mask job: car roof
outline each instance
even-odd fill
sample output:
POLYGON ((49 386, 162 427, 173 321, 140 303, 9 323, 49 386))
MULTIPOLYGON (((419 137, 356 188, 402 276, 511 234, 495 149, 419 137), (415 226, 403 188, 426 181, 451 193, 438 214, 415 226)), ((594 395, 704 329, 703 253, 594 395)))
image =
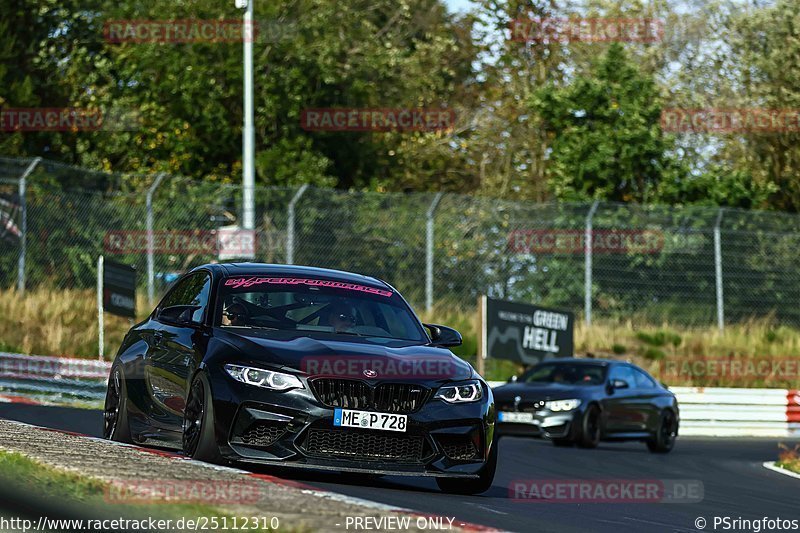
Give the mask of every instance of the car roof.
POLYGON ((296 265, 289 265, 246 262, 242 263, 217 263, 200 266, 191 270, 208 269, 225 277, 232 276, 255 275, 293 275, 329 279, 354 283, 374 285, 394 291, 395 289, 387 283, 379 279, 365 275, 333 269, 296 265))

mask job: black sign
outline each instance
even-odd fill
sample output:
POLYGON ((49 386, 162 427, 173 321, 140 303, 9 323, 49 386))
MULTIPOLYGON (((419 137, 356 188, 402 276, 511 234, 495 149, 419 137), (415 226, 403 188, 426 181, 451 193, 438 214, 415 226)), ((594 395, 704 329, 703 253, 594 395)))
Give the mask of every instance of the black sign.
POLYGON ((574 344, 573 336, 574 316, 573 312, 540 307, 535 305, 525 304, 493 299, 485 297, 484 322, 485 357, 517 361, 526 364, 535 364, 546 358, 573 356, 574 344))
POLYGON ((105 260, 103 267, 103 306, 105 311, 123 317, 135 318, 136 286, 136 272, 134 268, 124 264, 105 260))

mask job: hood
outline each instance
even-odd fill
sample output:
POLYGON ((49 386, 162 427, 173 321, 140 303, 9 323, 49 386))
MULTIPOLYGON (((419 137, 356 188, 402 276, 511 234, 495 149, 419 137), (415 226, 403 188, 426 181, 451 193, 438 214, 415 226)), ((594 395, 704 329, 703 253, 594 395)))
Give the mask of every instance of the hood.
POLYGON ((510 383, 493 389, 494 396, 497 401, 512 400, 516 396, 520 396, 525 399, 534 401, 543 400, 551 400, 575 398, 583 398, 594 393, 603 388, 603 385, 575 385, 555 383, 538 383, 534 384, 520 383, 510 383))
POLYGON ((405 381, 437 383, 470 379, 476 377, 471 366, 444 348, 416 344, 412 341, 403 341, 391 339, 377 339, 340 335, 323 335, 312 337, 291 332, 249 330, 240 332, 218 329, 218 338, 240 351, 242 364, 251 362, 310 376, 336 377, 344 379, 369 379, 383 381, 405 381))

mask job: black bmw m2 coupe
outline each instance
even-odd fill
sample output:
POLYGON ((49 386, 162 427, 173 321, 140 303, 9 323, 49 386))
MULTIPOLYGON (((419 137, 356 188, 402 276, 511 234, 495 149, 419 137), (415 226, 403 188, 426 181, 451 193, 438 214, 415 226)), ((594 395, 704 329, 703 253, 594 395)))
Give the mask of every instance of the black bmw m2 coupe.
POLYGON ((357 473, 433 476, 443 491, 474 494, 488 490, 494 477, 498 454, 494 440, 495 408, 491 389, 472 367, 447 348, 461 344, 461 334, 447 327, 421 323, 406 301, 392 286, 378 279, 345 272, 307 267, 245 263, 204 265, 180 277, 148 318, 132 328, 126 336, 111 369, 104 415, 104 436, 115 441, 180 448, 189 457, 210 462, 246 462, 357 473))

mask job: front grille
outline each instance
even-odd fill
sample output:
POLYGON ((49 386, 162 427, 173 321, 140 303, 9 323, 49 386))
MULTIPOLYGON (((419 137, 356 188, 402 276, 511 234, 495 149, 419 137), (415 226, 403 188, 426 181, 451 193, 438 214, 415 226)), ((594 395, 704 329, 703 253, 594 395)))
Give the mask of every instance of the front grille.
POLYGON ((478 451, 472 440, 469 436, 461 436, 455 435, 451 436, 443 435, 436 438, 445 455, 450 459, 455 460, 471 460, 477 458, 478 451))
POLYGON ((498 411, 517 412, 526 412, 535 413, 543 409, 545 402, 543 401, 523 401, 518 404, 511 402, 496 402, 496 408, 498 411))
POLYGON ((259 421, 252 424, 240 437, 241 440, 244 444, 254 446, 267 446, 271 445, 283 436, 286 431, 287 422, 277 422, 259 421))
POLYGON ((371 388, 366 383, 354 380, 334 379, 320 379, 312 381, 312 385, 320 401, 327 406, 354 409, 366 409, 371 407, 372 392, 371 388))
POLYGON ((314 380, 310 383, 318 399, 328 407, 340 408, 373 410, 390 413, 411 413, 416 411, 426 402, 429 392, 427 388, 415 384, 387 383, 378 385, 374 388, 365 382, 358 380, 325 378, 314 380))
POLYGON ((417 385, 403 384, 382 384, 375 388, 374 393, 375 409, 383 412, 396 413, 407 413, 416 411, 420 408, 427 398, 428 389, 417 385))
POLYGON ((382 435, 370 433, 315 429, 311 429, 303 445, 306 453, 311 456, 330 458, 335 457, 356 459, 363 460, 409 462, 421 462, 423 458, 424 440, 422 436, 402 435, 404 436, 382 435))

